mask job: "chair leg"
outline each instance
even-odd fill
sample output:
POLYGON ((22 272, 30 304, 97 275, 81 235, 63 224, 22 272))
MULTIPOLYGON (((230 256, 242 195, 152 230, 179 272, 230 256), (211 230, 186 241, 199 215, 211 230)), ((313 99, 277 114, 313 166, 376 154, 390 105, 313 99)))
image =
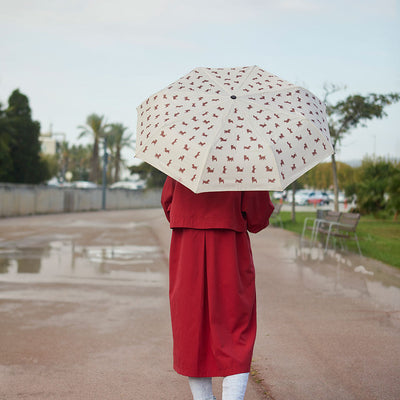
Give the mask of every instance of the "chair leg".
POLYGON ((311 243, 313 243, 315 234, 316 234, 316 230, 318 227, 318 222, 315 220, 313 224, 311 235, 311 240, 310 238, 311 243))
POLYGON ((356 241, 358 249, 360 256, 362 256, 362 254, 359 243, 358 238, 356 233, 354 231, 354 234, 356 241))
POLYGON ((327 250, 327 249, 330 237, 330 231, 329 229, 327 236, 325 247, 324 251, 326 254, 327 250))
POLYGON ((303 227, 303 228, 300 240, 303 241, 303 240, 305 236, 306 226, 307 228, 308 217, 304 220, 303 227))

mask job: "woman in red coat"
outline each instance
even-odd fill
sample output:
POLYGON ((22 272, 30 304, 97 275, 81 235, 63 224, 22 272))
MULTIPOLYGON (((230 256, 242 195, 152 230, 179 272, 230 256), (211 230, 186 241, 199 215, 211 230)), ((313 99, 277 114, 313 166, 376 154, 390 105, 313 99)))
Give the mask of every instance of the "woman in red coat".
POLYGON ((247 231, 255 233, 265 228, 268 224, 273 208, 268 192, 263 191, 233 192, 215 192, 195 194, 183 185, 168 177, 164 185, 161 202, 172 231, 170 254, 170 302, 173 337, 174 369, 179 373, 188 377, 194 400, 212 400, 211 377, 223 376, 223 399, 242 399, 246 388, 256 333, 256 313, 255 274, 249 237, 247 231))

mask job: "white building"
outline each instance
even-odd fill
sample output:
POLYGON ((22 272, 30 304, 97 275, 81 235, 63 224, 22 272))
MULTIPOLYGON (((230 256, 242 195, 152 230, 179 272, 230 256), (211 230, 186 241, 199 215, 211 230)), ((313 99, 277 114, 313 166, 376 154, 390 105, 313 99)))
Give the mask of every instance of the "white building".
POLYGON ((50 131, 45 133, 41 133, 39 140, 41 144, 41 152, 46 155, 56 155, 57 151, 57 144, 61 144, 62 140, 65 140, 65 134, 63 133, 53 133, 50 129, 50 131))

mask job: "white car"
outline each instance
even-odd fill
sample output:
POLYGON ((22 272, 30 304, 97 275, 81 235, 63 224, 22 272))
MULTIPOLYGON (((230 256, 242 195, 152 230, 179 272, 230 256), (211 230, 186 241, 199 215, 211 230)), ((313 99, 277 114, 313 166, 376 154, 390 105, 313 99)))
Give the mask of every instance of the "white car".
MULTIPOLYGON (((308 199, 309 195, 312 191, 313 190, 305 189, 300 189, 295 192, 295 204, 298 205, 307 205, 308 203, 308 199)), ((292 203, 293 198, 293 194, 292 190, 288 190, 286 200, 290 203, 292 203)))
POLYGON ((71 183, 71 187, 75 188, 88 189, 92 189, 100 187, 96 184, 92 182, 88 181, 75 181, 71 183))
MULTIPOLYGON (((344 192, 340 192, 339 191, 338 198, 339 203, 344 203, 346 198, 346 197, 344 192)), ((332 202, 334 202, 334 193, 332 192, 328 192, 329 200, 332 202)))
POLYGON ((308 205, 308 201, 309 197, 312 192, 312 190, 305 189, 301 189, 295 192, 295 204, 298 205, 308 205))
POLYGON ((145 186, 145 182, 143 181, 118 181, 120 182, 116 182, 111 185, 110 184, 110 189, 127 189, 132 190, 143 189, 145 186))
POLYGON ((308 204, 318 205, 322 205, 329 204, 330 198, 329 200, 329 196, 326 192, 320 191, 314 191, 309 194, 308 201, 307 199, 308 204))
POLYGON ((273 199, 275 200, 279 200, 283 198, 283 200, 286 196, 286 191, 274 191, 272 194, 273 199))

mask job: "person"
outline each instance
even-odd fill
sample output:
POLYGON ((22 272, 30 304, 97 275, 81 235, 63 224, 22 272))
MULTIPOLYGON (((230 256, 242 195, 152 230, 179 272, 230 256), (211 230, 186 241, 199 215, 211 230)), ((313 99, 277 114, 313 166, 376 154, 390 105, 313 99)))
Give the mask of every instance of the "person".
POLYGON ((274 208, 267 191, 243 191, 213 192, 196 194, 172 178, 167 177, 162 192, 161 203, 172 230, 169 265, 169 293, 173 341, 173 365, 176 372, 189 378, 189 384, 194 400, 214 400, 212 389, 212 377, 223 377, 223 400, 242 400, 246 390, 256 333, 256 309, 255 274, 250 241, 248 232, 256 233, 268 226, 270 216, 274 208))

